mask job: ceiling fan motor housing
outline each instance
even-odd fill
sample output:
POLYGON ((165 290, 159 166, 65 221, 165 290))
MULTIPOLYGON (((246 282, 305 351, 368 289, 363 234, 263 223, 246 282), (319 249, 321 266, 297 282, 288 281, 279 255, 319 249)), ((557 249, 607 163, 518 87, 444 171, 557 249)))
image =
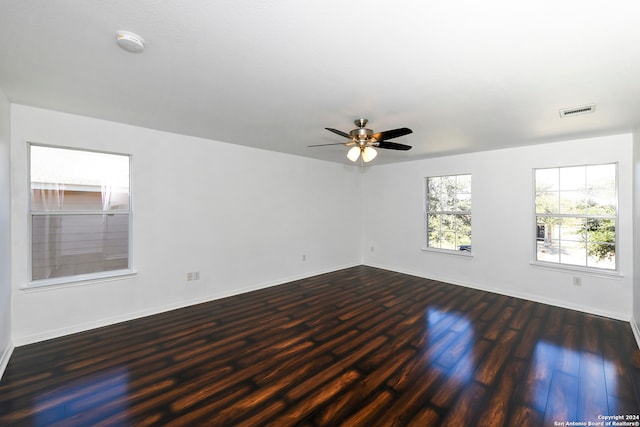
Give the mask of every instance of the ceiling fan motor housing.
POLYGON ((373 134, 372 130, 364 128, 361 128, 352 130, 349 134, 353 141, 360 145, 364 145, 371 141, 371 138, 373 134))

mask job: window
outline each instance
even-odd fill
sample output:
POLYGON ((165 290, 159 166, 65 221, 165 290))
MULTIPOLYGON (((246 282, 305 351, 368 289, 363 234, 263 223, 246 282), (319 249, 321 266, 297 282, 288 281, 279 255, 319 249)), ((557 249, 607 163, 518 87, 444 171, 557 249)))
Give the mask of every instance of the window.
POLYGON ((427 226, 426 239, 426 248, 431 248, 471 252, 471 174, 457 175, 433 177, 426 178, 426 222, 427 226))
MULTIPOLYGON (((131 220, 130 197, 130 156, 30 144, 29 156, 30 199, 31 281, 39 283, 58 278, 86 279, 111 275, 118 271, 130 270, 130 228, 131 220)), ((52 282, 67 281, 59 279, 52 282)))
POLYGON ((616 270, 617 212, 617 164, 612 164, 535 169, 536 251, 536 260, 550 263, 603 269, 616 270))

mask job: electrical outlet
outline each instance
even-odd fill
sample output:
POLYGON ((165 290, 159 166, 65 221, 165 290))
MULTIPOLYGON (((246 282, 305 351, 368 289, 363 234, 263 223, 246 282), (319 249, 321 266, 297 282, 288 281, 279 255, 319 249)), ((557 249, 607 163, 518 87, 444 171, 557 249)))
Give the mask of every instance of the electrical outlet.
POLYGON ((200 280, 200 272, 198 271, 194 272, 193 273, 193 280, 200 280))
POLYGON ((302 260, 303 262, 306 261, 306 254, 302 254, 302 260))
POLYGON ((573 279, 573 285, 576 286, 580 286, 582 285, 582 281, 581 277, 577 276, 574 276, 573 279))
POLYGON ((187 281, 192 281, 193 279, 193 274, 192 272, 188 272, 187 275, 187 281))
POLYGON ((370 248, 370 252, 372 252, 373 254, 374 250, 374 246, 372 245, 370 248))

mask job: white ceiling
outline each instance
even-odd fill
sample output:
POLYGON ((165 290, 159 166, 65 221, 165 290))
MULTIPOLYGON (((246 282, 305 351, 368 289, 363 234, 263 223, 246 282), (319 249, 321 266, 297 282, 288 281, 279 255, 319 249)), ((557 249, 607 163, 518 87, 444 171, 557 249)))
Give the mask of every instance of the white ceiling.
POLYGON ((521 2, 510 0, 397 0, 188 0, 2 0, 0 7, 0 88, 12 102, 348 164, 344 146, 310 148, 306 145, 341 142, 342 138, 323 129, 327 126, 349 132, 356 118, 367 117, 374 132, 409 126, 415 133, 392 141, 414 146, 410 152, 381 150, 375 164, 630 131, 640 123, 640 3, 636 0, 544 0, 521 2), (130 54, 115 44, 115 31, 124 29, 141 35, 148 44, 143 54, 130 54), (596 103, 596 113, 566 118, 559 117, 558 109, 596 103))

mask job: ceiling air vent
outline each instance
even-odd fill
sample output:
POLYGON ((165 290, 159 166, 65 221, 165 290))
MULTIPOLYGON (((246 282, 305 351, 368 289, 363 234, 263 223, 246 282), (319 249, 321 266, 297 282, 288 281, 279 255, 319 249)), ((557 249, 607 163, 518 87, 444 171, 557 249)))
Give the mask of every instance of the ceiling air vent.
POLYGON ((586 105, 575 107, 563 109, 560 110, 560 117, 564 117, 573 116, 591 113, 595 112, 595 104, 586 105))

